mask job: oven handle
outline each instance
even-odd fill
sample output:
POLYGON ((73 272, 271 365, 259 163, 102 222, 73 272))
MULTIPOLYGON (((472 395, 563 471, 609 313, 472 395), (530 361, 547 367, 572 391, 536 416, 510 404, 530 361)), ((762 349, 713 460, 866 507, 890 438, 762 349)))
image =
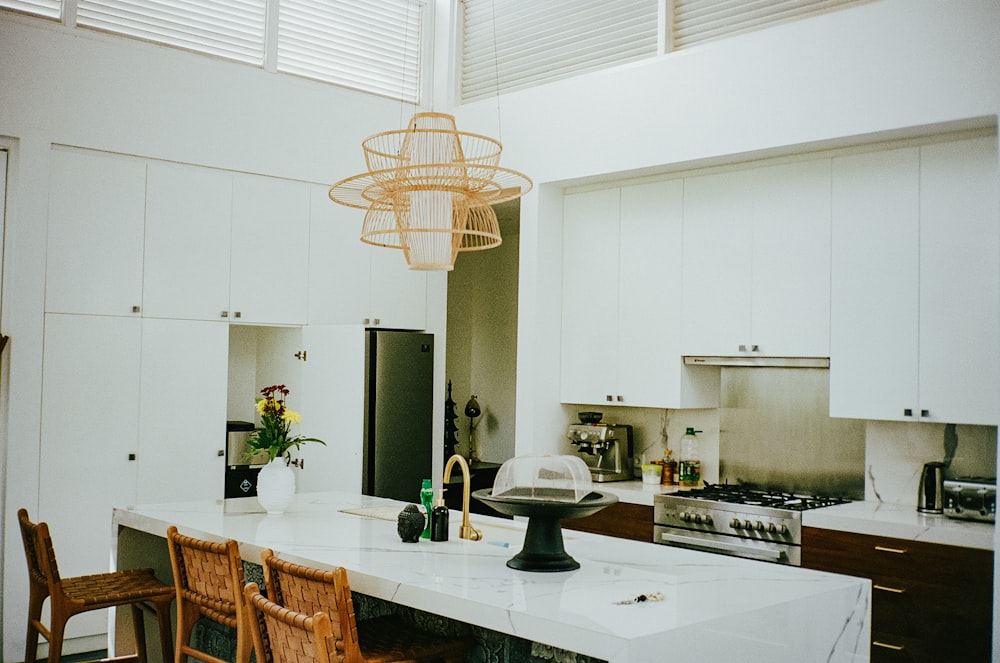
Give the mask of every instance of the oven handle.
POLYGON ((705 548, 712 548, 757 557, 761 557, 781 561, 786 558, 786 552, 781 550, 764 549, 725 542, 680 535, 664 532, 659 535, 660 540, 664 542, 672 542, 699 546, 705 548))

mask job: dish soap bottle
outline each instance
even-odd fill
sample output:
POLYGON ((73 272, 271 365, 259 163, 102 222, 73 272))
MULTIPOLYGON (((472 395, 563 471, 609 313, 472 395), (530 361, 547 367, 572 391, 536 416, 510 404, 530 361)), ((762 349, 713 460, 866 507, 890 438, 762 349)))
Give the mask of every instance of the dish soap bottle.
POLYGON ((440 541, 448 541, 449 535, 449 510, 445 504, 442 490, 435 506, 432 511, 431 520, 431 529, 430 540, 435 542, 440 541))
POLYGON ((421 535, 422 539, 429 539, 431 532, 431 522, 433 502, 433 491, 431 479, 423 479, 422 486, 420 493, 420 500, 424 508, 426 519, 425 527, 421 535))
POLYGON ((692 427, 687 427, 685 435, 681 438, 680 447, 680 458, 678 466, 678 484, 683 487, 697 487, 701 480, 701 462, 696 433, 703 432, 692 427))

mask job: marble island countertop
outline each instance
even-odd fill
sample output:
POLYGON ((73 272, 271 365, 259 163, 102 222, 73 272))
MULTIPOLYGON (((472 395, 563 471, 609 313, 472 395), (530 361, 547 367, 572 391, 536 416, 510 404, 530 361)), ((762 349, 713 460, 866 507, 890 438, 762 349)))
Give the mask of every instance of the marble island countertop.
POLYGON ((290 560, 318 566, 345 566, 355 591, 509 635, 614 662, 659 662, 665 652, 690 650, 701 662, 730 661, 737 652, 741 661, 793 662, 824 661, 858 662, 868 660, 870 582, 866 580, 566 530, 563 535, 566 551, 582 564, 579 570, 554 573, 534 573, 509 569, 505 562, 520 549, 526 523, 473 514, 472 523, 484 533, 483 542, 460 540, 457 533, 462 514, 452 511, 449 542, 402 543, 396 532, 395 516, 405 504, 372 497, 333 492, 298 494, 294 506, 282 517, 265 516, 255 498, 139 506, 113 512, 116 525, 163 537, 170 523, 192 536, 239 540, 245 560, 257 560, 262 549, 269 547, 290 560), (623 605, 616 602, 658 592, 664 599, 623 605))
MULTIPOLYGON (((989 523, 952 519, 942 515, 918 513, 913 506, 866 500, 836 506, 824 507, 803 512, 803 525, 808 526, 864 534, 991 550, 995 548, 994 537, 995 526, 989 523)), ((641 480, 595 484, 595 488, 616 494, 622 502, 652 506, 654 495, 681 492, 687 489, 674 486, 644 484, 641 480)))

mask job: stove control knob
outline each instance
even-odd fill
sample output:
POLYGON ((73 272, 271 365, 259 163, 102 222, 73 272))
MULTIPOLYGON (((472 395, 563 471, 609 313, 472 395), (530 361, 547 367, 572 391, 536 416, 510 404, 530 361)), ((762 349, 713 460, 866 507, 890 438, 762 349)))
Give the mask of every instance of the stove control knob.
POLYGON ((763 532, 766 528, 763 522, 759 521, 756 521, 755 526, 755 530, 763 532))
POLYGON ((690 522, 692 518, 691 514, 682 511, 678 515, 678 517, 681 521, 686 522, 690 522))
POLYGON ((733 518, 730 522, 729 524, 732 529, 738 530, 742 528, 742 522, 737 518, 733 518))
POLYGON ((713 524, 713 520, 710 514, 706 514, 698 517, 698 521, 700 524, 709 525, 709 526, 713 524))
POLYGON ((788 527, 784 524, 776 525, 772 523, 768 526, 768 531, 773 534, 788 535, 788 527))
POLYGON ((752 522, 746 519, 743 523, 743 529, 750 531, 752 531, 754 526, 752 522))

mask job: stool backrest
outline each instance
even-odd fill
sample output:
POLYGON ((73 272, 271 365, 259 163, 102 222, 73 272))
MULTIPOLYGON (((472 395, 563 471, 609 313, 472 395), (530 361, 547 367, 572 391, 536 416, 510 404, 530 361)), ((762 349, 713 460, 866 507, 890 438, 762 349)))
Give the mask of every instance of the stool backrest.
POLYGON ((52 541, 47 524, 43 522, 37 524, 30 521, 27 509, 21 508, 18 512, 18 518, 28 566, 30 583, 45 587, 48 592, 58 591, 61 582, 52 541))
POLYGON ((250 628, 258 663, 335 663, 344 659, 338 655, 331 659, 328 647, 332 640, 330 620, 325 613, 319 612, 311 616, 287 609, 263 597, 256 582, 245 585, 244 594, 249 613, 250 628))
POLYGON ((171 561, 177 592, 178 608, 185 602, 194 606, 198 614, 220 624, 235 629, 244 617, 244 598, 242 592, 244 577, 242 562, 236 540, 221 542, 207 541, 180 534, 174 526, 169 526, 167 537, 171 561))
POLYGON ((328 616, 336 651, 343 652, 344 660, 350 663, 363 661, 359 644, 355 612, 346 571, 343 567, 326 570, 308 567, 283 560, 275 556, 272 550, 268 549, 261 554, 268 598, 286 609, 305 614, 324 613, 328 616))

